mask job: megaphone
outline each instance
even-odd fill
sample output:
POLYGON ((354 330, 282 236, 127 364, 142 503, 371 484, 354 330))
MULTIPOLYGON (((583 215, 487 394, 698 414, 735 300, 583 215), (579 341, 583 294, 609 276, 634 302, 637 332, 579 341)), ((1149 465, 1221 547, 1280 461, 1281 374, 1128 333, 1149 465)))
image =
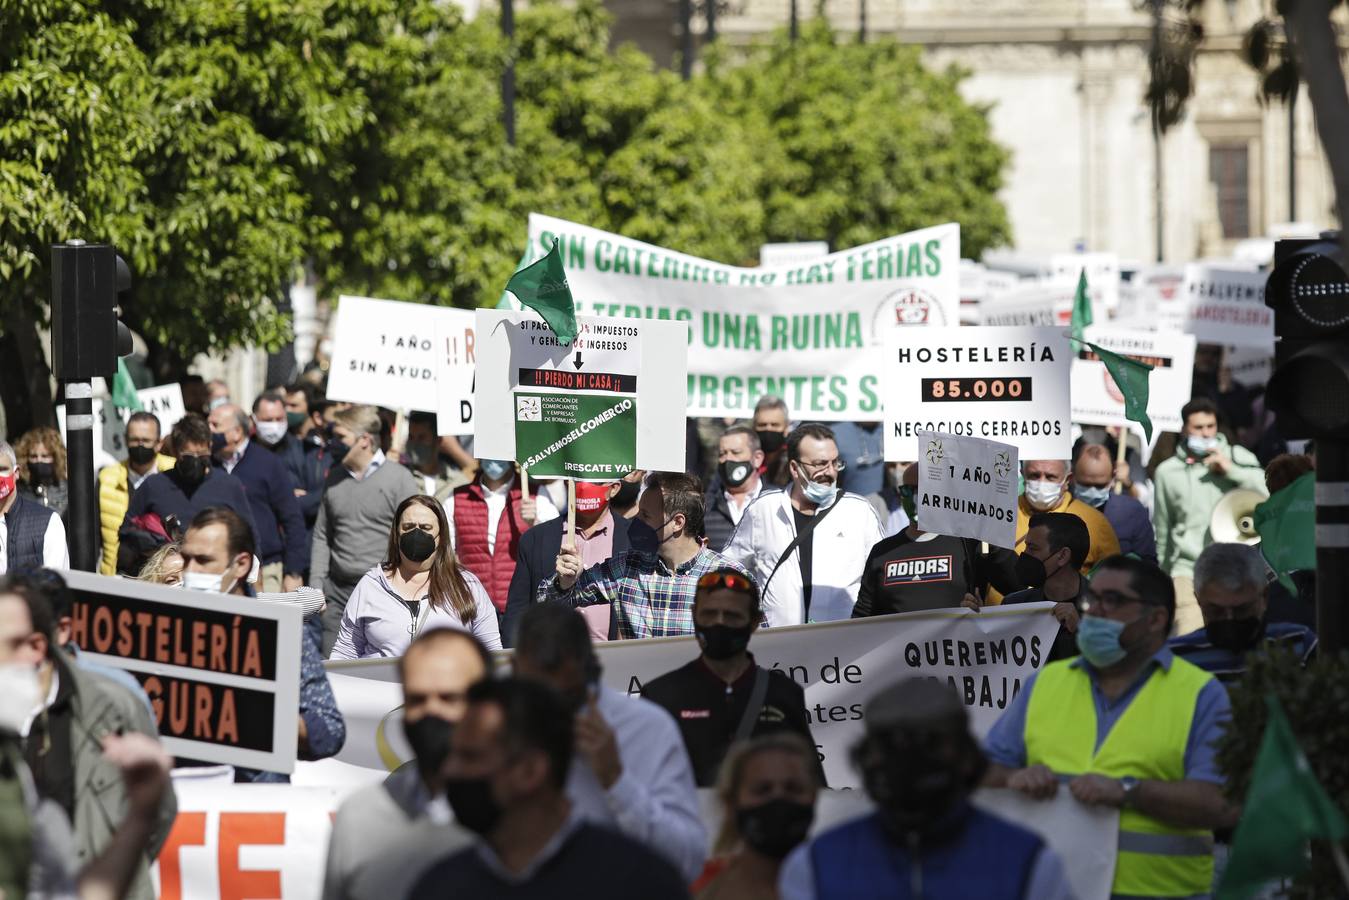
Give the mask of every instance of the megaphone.
POLYGON ((1258 544, 1261 539, 1255 528, 1254 517, 1255 507, 1266 500, 1267 496, 1262 492, 1250 489, 1237 488, 1226 493, 1214 508, 1210 522, 1210 532, 1214 541, 1226 543, 1258 544))

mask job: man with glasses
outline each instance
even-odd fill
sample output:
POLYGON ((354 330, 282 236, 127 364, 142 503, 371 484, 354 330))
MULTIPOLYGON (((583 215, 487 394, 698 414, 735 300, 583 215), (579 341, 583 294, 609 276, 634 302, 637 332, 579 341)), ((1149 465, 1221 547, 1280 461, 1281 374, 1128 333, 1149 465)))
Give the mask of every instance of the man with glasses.
POLYGON ((1165 644, 1175 613, 1175 594, 1170 578, 1154 564, 1118 555, 1101 562, 1084 596, 1084 614, 1076 632, 1082 656, 1049 664, 1030 679, 988 735, 985 747, 992 764, 984 785, 1012 788, 1038 800, 1053 797, 1062 782, 1079 803, 1120 809, 1118 852, 1112 894, 1134 897, 1207 897, 1213 882, 1213 830, 1234 826, 1238 814, 1224 799, 1215 746, 1230 717, 1230 704, 1224 687, 1209 674, 1173 654, 1165 644))
POLYGON ((758 590, 746 576, 726 567, 699 577, 693 610, 695 634, 702 655, 684 666, 646 683, 641 695, 666 709, 678 724, 699 787, 714 787, 726 752, 733 743, 782 730, 795 731, 814 747, 802 687, 780 670, 769 670, 757 665, 747 648, 761 618, 758 590))
POLYGON ((161 433, 159 419, 149 412, 139 411, 132 414, 127 421, 125 435, 128 457, 125 461, 104 466, 98 473, 100 523, 102 542, 102 553, 99 572, 105 575, 115 575, 119 541, 118 532, 129 504, 130 498, 144 481, 156 472, 165 472, 174 467, 175 458, 160 453, 161 433))
POLYGON ((832 431, 824 425, 809 422, 792 431, 786 443, 791 479, 788 490, 762 495, 747 508, 724 554, 750 571, 762 593, 765 619, 773 627, 850 618, 869 551, 883 536, 880 520, 870 502, 863 497, 839 490, 839 477, 844 468, 832 431))

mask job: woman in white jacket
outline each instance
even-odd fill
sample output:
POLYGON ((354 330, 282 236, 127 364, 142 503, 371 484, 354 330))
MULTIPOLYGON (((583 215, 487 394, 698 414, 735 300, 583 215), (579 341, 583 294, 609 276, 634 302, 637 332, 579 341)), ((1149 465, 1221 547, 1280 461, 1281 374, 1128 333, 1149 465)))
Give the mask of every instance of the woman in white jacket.
POLYGON ((491 650, 502 649, 496 611, 480 579, 459 565, 449 539, 449 526, 441 504, 427 495, 413 495, 402 501, 396 512, 384 562, 366 573, 350 595, 331 656, 332 660, 402 656, 416 635, 430 629, 446 627, 469 631, 491 650))

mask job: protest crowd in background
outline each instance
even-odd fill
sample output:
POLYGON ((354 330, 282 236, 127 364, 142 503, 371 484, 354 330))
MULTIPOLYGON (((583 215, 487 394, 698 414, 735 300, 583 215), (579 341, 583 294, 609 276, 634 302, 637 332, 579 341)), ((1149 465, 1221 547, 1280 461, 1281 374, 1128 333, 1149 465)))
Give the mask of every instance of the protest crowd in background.
MULTIPOLYGON (((286 844, 286 827, 258 819, 230 848, 187 806, 212 770, 218 790, 311 790, 305 771, 366 773, 338 779, 324 863, 304 873, 306 895, 325 897, 1066 898, 1083 895, 1081 864, 1043 831, 978 799, 994 788, 1035 809, 1063 803, 1109 818, 1107 897, 1208 897, 1239 848, 1241 814, 1215 749, 1232 715, 1228 689, 1255 655, 1278 645, 1306 664, 1316 653, 1312 576, 1222 529, 1223 499, 1240 490, 1278 497, 1307 486, 1315 448, 1282 442, 1265 420, 1260 397, 1232 380, 1221 353, 1200 345, 1189 395, 1163 398, 1178 429, 1150 442, 1128 426, 1074 425, 1058 458, 1022 458, 1008 471, 1007 546, 940 531, 924 493, 934 458, 888 462, 882 445, 890 418, 810 421, 772 392, 751 397, 744 417, 659 415, 686 438, 686 471, 621 470, 595 481, 536 477, 514 460, 478 456, 472 435, 440 433, 435 415, 328 398, 321 368, 242 398, 220 383, 185 385, 176 422, 138 411, 125 420, 125 456, 97 472, 99 573, 237 602, 260 596, 303 608, 293 647, 279 619, 248 678, 249 638, 193 623, 185 656, 163 670, 181 677, 229 655, 240 700, 263 680, 298 713, 267 735, 294 750, 285 772, 240 762, 223 772, 178 753, 173 784, 155 734, 209 741, 172 723, 188 703, 107 661, 159 632, 130 607, 105 646, 82 591, 67 586, 68 471, 61 432, 41 427, 0 446, 0 755, 0 896, 188 896, 190 846, 222 841, 217 877, 270 897, 284 879, 251 875, 238 844, 286 844), (396 696, 374 739, 382 770, 342 759, 361 729, 348 686, 387 661, 377 682, 396 696), (1015 618, 1035 624, 1007 641, 951 640, 941 627, 981 629, 1015 618), (803 678, 779 654, 799 633, 827 663, 803 678), (934 675, 1011 665, 1015 679, 934 675), (658 672, 639 669, 644 650, 676 655, 658 672), (899 629, 855 659, 846 643, 899 629), (906 639, 905 622, 932 622, 936 639, 906 639), (864 694, 848 692, 878 670, 894 674, 864 694), (821 736, 847 725, 846 741, 821 736)), ((216 734, 249 734, 266 715, 241 708, 237 723, 217 709, 216 734)))

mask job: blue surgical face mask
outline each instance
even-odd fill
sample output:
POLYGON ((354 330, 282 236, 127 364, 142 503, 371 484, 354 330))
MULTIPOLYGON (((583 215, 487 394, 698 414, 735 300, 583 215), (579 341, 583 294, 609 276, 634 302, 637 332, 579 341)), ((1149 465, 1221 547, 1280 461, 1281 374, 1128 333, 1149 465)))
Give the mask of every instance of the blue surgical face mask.
POLYGON ((507 473, 511 471, 513 463, 509 461, 489 459, 480 460, 480 467, 484 475, 489 479, 494 481, 499 480, 505 477, 507 473))
POLYGON ((824 507, 831 505, 835 500, 838 490, 837 486, 813 481, 805 481, 802 490, 806 499, 817 506, 824 507))
POLYGON ((1186 439, 1186 444, 1191 455, 1202 458, 1218 446, 1219 442, 1217 436, 1204 437, 1193 435, 1188 435, 1186 439))
POLYGON ((1078 647, 1085 660, 1096 668, 1108 668, 1122 661, 1127 656, 1127 651, 1121 644, 1122 631, 1130 624, 1094 615, 1089 615, 1081 618, 1076 635, 1078 647))
POLYGON ((1074 496, 1079 500, 1095 508, 1099 509, 1105 505, 1109 498, 1111 492, 1109 486, 1095 486, 1075 485, 1073 489, 1074 496))

